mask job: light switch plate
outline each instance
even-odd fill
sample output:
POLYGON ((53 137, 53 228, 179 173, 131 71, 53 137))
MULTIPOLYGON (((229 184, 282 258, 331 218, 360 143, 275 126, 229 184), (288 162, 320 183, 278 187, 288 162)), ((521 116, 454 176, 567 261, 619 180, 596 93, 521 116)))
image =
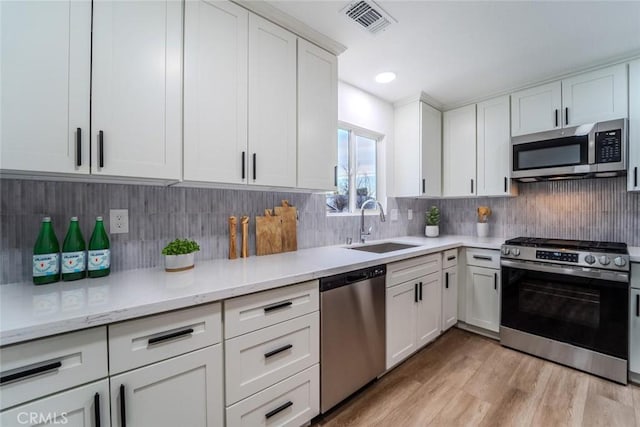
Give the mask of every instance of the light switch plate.
POLYGON ((408 220, 412 220, 413 218, 413 213, 412 209, 408 209, 408 220))
POLYGON ((397 221, 398 219, 398 209, 391 209, 391 221, 397 221))
POLYGON ((110 209, 110 234, 129 233, 129 226, 128 209, 110 209))

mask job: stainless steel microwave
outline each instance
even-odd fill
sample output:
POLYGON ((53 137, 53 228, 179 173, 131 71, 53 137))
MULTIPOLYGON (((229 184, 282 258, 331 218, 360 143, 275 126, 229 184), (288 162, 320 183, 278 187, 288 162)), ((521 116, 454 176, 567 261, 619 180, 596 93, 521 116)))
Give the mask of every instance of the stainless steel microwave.
POLYGON ((514 137, 511 138, 512 168, 511 178, 524 182, 549 179, 615 176, 625 174, 627 165, 627 130, 625 118, 611 121, 602 122, 514 137))

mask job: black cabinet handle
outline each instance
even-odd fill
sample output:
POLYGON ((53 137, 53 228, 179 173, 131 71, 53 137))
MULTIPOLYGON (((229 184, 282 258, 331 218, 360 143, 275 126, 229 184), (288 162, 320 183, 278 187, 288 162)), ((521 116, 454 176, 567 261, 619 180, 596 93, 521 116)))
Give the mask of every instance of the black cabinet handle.
POLYGON ((423 282, 419 282, 418 286, 419 292, 419 300, 422 301, 423 299, 423 282))
POLYGON ((449 274, 447 271, 445 274, 445 288, 449 289, 449 274))
POLYGON ((59 361, 49 363, 42 365, 29 368, 18 372, 7 374, 0 374, 0 384, 2 384, 18 380, 37 375, 41 375, 46 373, 52 371, 59 369, 63 364, 59 361))
POLYGON ((253 180, 256 180, 256 172, 257 168, 256 163, 257 157, 256 153, 253 153, 253 161, 252 168, 253 176, 253 180))
POLYGON ((334 166, 334 186, 337 187, 337 170, 338 166, 336 166, 338 165, 334 166))
POLYGON ((558 119, 558 109, 555 109, 555 127, 558 127, 559 124, 558 119))
POLYGON ((193 328, 188 328, 186 329, 170 333, 160 336, 148 339, 148 345, 151 345, 170 340, 175 339, 187 335, 193 334, 194 330, 193 328))
POLYGON ((636 317, 640 317, 640 294, 636 294, 636 317))
POLYGON ((81 128, 77 128, 76 131, 76 166, 79 167, 82 165, 82 145, 81 128))
POLYGON ((457 259, 456 258, 456 256, 451 256, 447 257, 448 262, 449 261, 457 259))
POLYGON ((497 290, 497 273, 494 273, 494 290, 497 290))
POLYGON ((99 167, 102 168, 104 167, 104 135, 102 130, 100 130, 98 136, 98 140, 99 160, 99 167))
POLYGON ((491 261, 492 259, 492 257, 488 256, 477 255, 473 255, 473 257, 474 259, 483 260, 491 261))
POLYGON ((471 179, 471 193, 474 193, 474 179, 471 179))
POLYGON ((634 187, 637 187, 638 185, 638 166, 634 167, 634 187))
POLYGON ((94 409, 95 427, 101 427, 100 405, 100 397, 99 393, 95 393, 94 398, 94 409))
POLYGON ((289 401, 287 401, 287 402, 275 409, 265 414, 265 418, 268 419, 272 417, 282 411, 293 405, 293 402, 289 401))
POLYGON ((120 422, 121 427, 126 427, 126 417, 125 396, 125 387, 122 383, 120 386, 120 414, 121 424, 120 422))
POLYGON ((291 344, 289 344, 268 352, 264 354, 265 359, 273 356, 277 354, 285 351, 292 348, 294 346, 291 344))
POLYGON ((287 307, 292 305, 292 301, 287 301, 285 302, 277 303, 263 308, 265 313, 287 307))
POLYGON ((507 177, 504 177, 504 191, 506 194, 507 190, 508 181, 507 177))
POLYGON ((415 283, 414 286, 414 302, 417 303, 418 301, 418 292, 417 283, 415 283))
POLYGON ((246 176, 246 153, 247 152, 243 151, 241 157, 241 174, 242 180, 244 180, 246 176))
POLYGON ((424 194, 426 191, 426 179, 423 178, 422 181, 422 193, 424 194))
POLYGON ((568 114, 568 107, 565 107, 565 125, 568 125, 569 121, 568 114))

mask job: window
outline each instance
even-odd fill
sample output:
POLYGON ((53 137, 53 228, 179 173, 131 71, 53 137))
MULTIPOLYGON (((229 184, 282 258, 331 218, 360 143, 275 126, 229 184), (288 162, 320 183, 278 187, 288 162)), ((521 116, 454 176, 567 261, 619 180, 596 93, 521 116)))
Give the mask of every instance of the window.
MULTIPOLYGON (((365 201, 377 198, 377 144, 381 136, 369 131, 353 128, 346 126, 341 126, 338 130, 338 158, 337 181, 337 191, 327 195, 326 204, 328 213, 345 213, 354 212, 360 209, 365 201)), ((376 204, 370 204, 366 209, 376 209, 376 204)))

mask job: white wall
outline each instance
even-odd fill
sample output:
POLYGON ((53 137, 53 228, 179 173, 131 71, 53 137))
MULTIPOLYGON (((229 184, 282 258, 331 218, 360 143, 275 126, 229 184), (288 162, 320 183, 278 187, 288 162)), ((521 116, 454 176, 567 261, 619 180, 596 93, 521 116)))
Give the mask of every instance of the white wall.
POLYGON ((377 165, 378 170, 385 170, 385 179, 378 183, 379 193, 385 200, 389 189, 393 189, 393 147, 394 125, 394 110, 391 104, 352 85, 340 81, 338 85, 338 120, 344 122, 382 134, 384 137, 380 143, 377 165))

